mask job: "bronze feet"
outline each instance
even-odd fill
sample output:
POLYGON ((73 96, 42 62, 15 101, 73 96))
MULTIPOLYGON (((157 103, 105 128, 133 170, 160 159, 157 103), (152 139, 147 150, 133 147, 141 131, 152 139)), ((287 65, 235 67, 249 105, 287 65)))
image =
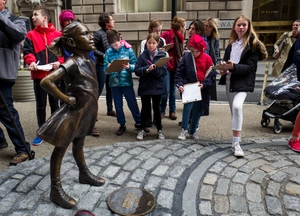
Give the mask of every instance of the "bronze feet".
POLYGON ((93 186, 101 186, 105 184, 105 180, 103 178, 93 175, 87 167, 82 168, 84 169, 80 169, 79 174, 79 182, 82 184, 89 184, 93 186))
POLYGON ((70 209, 76 206, 77 204, 76 200, 66 194, 64 190, 63 190, 61 186, 53 185, 51 185, 50 200, 55 203, 59 205, 64 208, 70 209))

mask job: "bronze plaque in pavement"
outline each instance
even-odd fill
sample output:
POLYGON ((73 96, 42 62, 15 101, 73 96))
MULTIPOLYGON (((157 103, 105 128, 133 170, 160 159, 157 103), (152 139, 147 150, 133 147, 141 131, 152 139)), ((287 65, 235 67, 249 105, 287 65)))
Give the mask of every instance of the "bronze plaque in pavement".
POLYGON ((152 211, 156 204, 156 201, 153 195, 149 192, 141 188, 133 187, 125 187, 127 188, 123 188, 116 190, 110 194, 107 200, 107 204, 110 210, 114 212, 115 213, 122 215, 129 215, 133 216, 144 215, 152 211))

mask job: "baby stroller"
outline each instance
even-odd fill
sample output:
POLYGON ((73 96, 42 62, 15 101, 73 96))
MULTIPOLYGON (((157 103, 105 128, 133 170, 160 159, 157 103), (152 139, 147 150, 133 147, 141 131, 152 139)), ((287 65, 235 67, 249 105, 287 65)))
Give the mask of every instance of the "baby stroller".
POLYGON ((300 82, 297 79, 297 69, 295 64, 290 65, 280 76, 275 79, 264 89, 264 93, 266 97, 272 100, 271 104, 266 108, 268 109, 263 110, 261 122, 262 127, 267 127, 270 123, 270 119, 274 117, 274 121, 273 132, 279 134, 282 130, 283 126, 279 121, 279 119, 290 121, 294 124, 296 119, 296 117, 299 111, 300 103, 300 90, 296 90, 296 86, 300 86, 300 82))

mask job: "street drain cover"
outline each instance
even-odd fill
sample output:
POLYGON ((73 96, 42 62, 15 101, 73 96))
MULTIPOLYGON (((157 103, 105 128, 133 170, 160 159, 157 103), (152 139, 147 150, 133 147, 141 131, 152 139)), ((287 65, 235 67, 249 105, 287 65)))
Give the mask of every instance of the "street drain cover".
POLYGON ((110 194, 107 200, 107 204, 110 210, 120 215, 129 215, 133 216, 144 215, 152 211, 156 204, 156 201, 153 195, 149 192, 141 188, 131 187, 125 187, 127 188, 123 188, 116 190, 110 194))

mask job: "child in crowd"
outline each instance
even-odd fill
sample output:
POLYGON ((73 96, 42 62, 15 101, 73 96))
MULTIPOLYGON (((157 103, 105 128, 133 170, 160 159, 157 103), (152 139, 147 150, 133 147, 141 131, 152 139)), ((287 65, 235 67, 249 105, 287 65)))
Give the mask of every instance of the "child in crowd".
POLYGON ((232 150, 235 156, 242 157, 244 153, 240 146, 243 118, 243 104, 246 98, 248 92, 254 92, 255 80, 258 62, 258 60, 264 60, 267 56, 267 52, 263 43, 259 41, 254 29, 249 18, 243 15, 236 17, 231 30, 228 46, 226 48, 223 60, 220 64, 221 69, 220 72, 221 76, 219 84, 226 85, 226 92, 231 112, 232 122, 232 132, 233 136, 232 141, 232 150))
POLYGON ((180 92, 184 92, 184 84, 199 82, 199 91, 201 91, 202 97, 202 101, 196 101, 184 104, 182 116, 182 121, 181 130, 178 139, 185 140, 188 133, 192 139, 197 140, 196 129, 199 123, 200 117, 209 115, 210 93, 209 89, 211 89, 214 85, 217 72, 211 69, 212 64, 212 60, 210 56, 203 51, 206 49, 206 44, 203 38, 199 34, 194 34, 189 41, 190 52, 186 52, 183 56, 175 74, 175 83, 180 92), (195 110, 192 112, 191 123, 188 131, 188 125, 190 114, 192 109, 195 110))
POLYGON ((110 72, 109 77, 109 85, 111 88, 117 116, 117 120, 120 125, 119 129, 116 131, 116 135, 121 136, 126 130, 126 121, 123 109, 123 96, 124 94, 128 106, 130 110, 135 121, 135 127, 140 129, 140 113, 139 108, 137 103, 133 86, 132 73, 134 70, 136 61, 136 57, 134 52, 130 45, 124 41, 121 41, 120 34, 117 30, 112 29, 106 31, 108 43, 112 46, 106 50, 104 58, 104 71, 106 71, 110 64, 112 62, 116 59, 128 59, 130 63, 122 65, 123 69, 120 71, 110 72))
POLYGON ((76 200, 66 194, 61 185, 60 174, 62 160, 67 149, 71 142, 73 143, 72 149, 73 155, 79 169, 79 183, 96 186, 100 186, 104 184, 105 180, 92 174, 86 164, 83 149, 85 136, 91 134, 93 130, 98 110, 98 85, 94 63, 89 57, 89 52, 95 48, 92 35, 89 33, 89 29, 82 23, 74 21, 64 28, 62 37, 53 41, 50 50, 57 55, 63 56, 63 47, 69 52, 74 54, 67 61, 41 81, 41 86, 48 92, 55 97, 64 101, 64 105, 59 108, 37 131, 38 136, 55 146, 50 159, 50 168, 51 186, 50 197, 51 201, 65 208, 72 208, 77 205, 76 200), (55 83, 63 77, 66 83, 65 94, 58 89, 55 83))
MULTIPOLYGON (((160 36, 162 31, 162 25, 161 21, 157 19, 154 19, 150 21, 148 28, 148 33, 155 33, 159 35, 160 36)), ((152 117, 151 108, 150 111, 148 114, 147 120, 146 123, 146 127, 152 127, 153 123, 155 124, 155 121, 152 121, 152 117)), ((164 38, 160 37, 160 38, 157 48, 160 48, 160 50, 164 51, 164 49, 162 47, 167 44, 166 43, 164 38)), ((145 49, 147 48, 146 43, 147 39, 145 39, 141 41, 140 48, 140 54, 142 54, 144 50, 145 49)))
POLYGON ((139 81, 138 94, 141 98, 142 105, 141 112, 141 129, 138 134, 137 137, 138 140, 143 140, 143 138, 146 134, 146 123, 149 113, 151 113, 151 100, 152 98, 153 105, 154 119, 156 123, 157 131, 157 135, 158 139, 166 139, 162 132, 162 127, 160 111, 160 104, 161 96, 167 93, 166 85, 164 82, 164 76, 166 76, 167 72, 166 66, 158 68, 155 64, 161 57, 166 57, 166 53, 157 49, 160 39, 159 35, 155 33, 150 33, 146 40, 146 48, 143 52, 138 58, 135 68, 135 74, 140 77, 139 81))
MULTIPOLYGON (((31 70, 31 78, 34 84, 34 90, 36 102, 36 112, 38 124, 39 128, 46 120, 46 115, 47 95, 48 95, 50 107, 51 107, 51 115, 58 109, 58 99, 48 94, 45 90, 41 88, 40 84, 41 80, 51 73, 51 71, 38 70, 37 65, 51 64, 54 70, 58 68, 60 64, 64 62, 64 57, 57 57, 47 50, 45 44, 49 46, 54 39, 61 36, 61 32, 57 31, 52 23, 50 22, 51 14, 49 10, 42 6, 37 5, 34 10, 32 20, 35 26, 35 28, 27 33, 24 45, 24 60, 27 65, 29 65, 29 69, 31 70)), ((37 146, 41 144, 43 140, 38 136, 33 140, 32 144, 37 146)), ((56 82, 59 83, 60 81, 56 82)))

